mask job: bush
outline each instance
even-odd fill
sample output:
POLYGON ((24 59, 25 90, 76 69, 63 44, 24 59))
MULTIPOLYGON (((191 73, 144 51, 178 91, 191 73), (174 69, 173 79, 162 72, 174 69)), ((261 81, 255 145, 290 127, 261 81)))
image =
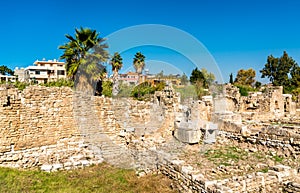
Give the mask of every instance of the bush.
POLYGON ((240 85, 236 85, 238 84, 234 85, 239 88, 239 93, 240 91, 241 96, 248 96, 249 94, 249 92, 253 91, 257 91, 255 89, 250 86, 240 85))
POLYGON ((130 97, 131 95, 132 90, 133 92, 134 86, 134 85, 123 84, 122 81, 119 86, 119 92, 117 96, 120 97, 130 97))
POLYGON ((51 81, 43 84, 39 84, 42 86, 51 87, 60 87, 64 86, 68 87, 72 87, 74 86, 74 82, 72 80, 64 79, 59 79, 56 81, 51 81))
POLYGON ((134 88, 131 93, 131 96, 139 100, 145 100, 145 97, 155 93, 155 91, 160 91, 164 89, 165 85, 165 83, 161 82, 154 86, 150 85, 152 84, 148 82, 144 82, 134 87, 134 88))
POLYGON ((239 86, 241 87, 237 87, 239 88, 239 93, 240 91, 241 96, 248 96, 249 95, 248 91, 245 87, 239 86))
POLYGON ((13 83, 13 85, 17 88, 19 89, 17 90, 24 90, 26 87, 30 85, 29 83, 16 81, 16 82, 13 83))
POLYGON ((110 81, 103 81, 102 84, 102 90, 103 88, 102 92, 102 96, 103 95, 107 97, 112 97, 112 93, 113 83, 110 81))

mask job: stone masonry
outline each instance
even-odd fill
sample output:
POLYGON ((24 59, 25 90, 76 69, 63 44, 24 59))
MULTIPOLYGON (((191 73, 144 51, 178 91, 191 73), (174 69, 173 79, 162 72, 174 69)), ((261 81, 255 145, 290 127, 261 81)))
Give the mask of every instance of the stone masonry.
POLYGON ((297 179, 298 172, 290 167, 279 165, 270 168, 268 173, 255 173, 237 177, 218 180, 204 180, 203 175, 183 161, 176 158, 184 144, 175 140, 172 135, 176 130, 176 124, 184 121, 194 123, 198 126, 192 129, 199 130, 205 128, 212 121, 219 124, 219 135, 239 143, 245 143, 251 146, 263 146, 295 157, 299 156, 299 132, 297 127, 285 126, 279 127, 262 122, 250 125, 245 124, 244 119, 251 119, 264 111, 267 118, 278 108, 277 115, 281 117, 294 112, 294 106, 289 95, 280 95, 280 88, 268 92, 272 99, 262 99, 260 94, 253 94, 247 98, 240 97, 237 92, 233 91, 232 97, 226 98, 232 103, 220 112, 215 108, 223 108, 223 102, 216 97, 214 106, 206 101, 194 101, 184 104, 180 104, 180 96, 168 87, 163 92, 157 92, 154 97, 148 102, 129 99, 116 99, 94 96, 65 87, 59 88, 49 88, 38 86, 31 86, 22 91, 11 88, 0 88, 0 166, 23 168, 39 167, 46 171, 52 171, 86 166, 104 161, 116 166, 126 168, 134 168, 145 173, 156 171, 160 171, 176 181, 177 187, 183 192, 249 192, 266 191, 276 184, 284 185, 285 191, 290 192, 297 192, 299 185, 297 179), (261 101, 270 101, 263 107, 259 106, 261 101), (281 99, 277 103, 275 99, 281 99))

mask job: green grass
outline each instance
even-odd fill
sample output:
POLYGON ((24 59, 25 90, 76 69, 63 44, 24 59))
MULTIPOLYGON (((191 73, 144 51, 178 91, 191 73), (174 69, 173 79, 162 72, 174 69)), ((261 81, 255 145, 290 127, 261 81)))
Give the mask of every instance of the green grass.
POLYGON ((142 192, 176 192, 170 189, 171 181, 162 175, 148 175, 145 177, 138 178, 133 170, 118 169, 105 164, 100 164, 102 165, 89 167, 83 169, 79 169, 67 171, 62 171, 49 173, 36 170, 32 171, 23 171, 7 168, 0 168, 0 192, 65 192, 79 193, 84 192, 122 193, 125 192, 129 193, 142 192))
POLYGON ((210 150, 206 151, 204 155, 206 156, 208 160, 212 161, 214 164, 218 165, 222 165, 229 166, 231 161, 237 162, 246 158, 248 153, 236 147, 232 146, 222 149, 220 149, 210 150))
POLYGON ((284 158, 277 155, 275 155, 274 157, 273 155, 273 160, 276 162, 281 163, 284 159, 284 158))
POLYGON ((266 173, 270 170, 268 168, 264 168, 262 169, 258 172, 266 173))

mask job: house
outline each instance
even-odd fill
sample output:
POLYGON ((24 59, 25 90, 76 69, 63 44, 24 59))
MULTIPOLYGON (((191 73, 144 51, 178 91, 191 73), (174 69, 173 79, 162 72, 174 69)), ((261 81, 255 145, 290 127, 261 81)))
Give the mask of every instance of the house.
POLYGON ((26 67, 24 71, 24 80, 29 82, 34 81, 38 83, 46 83, 50 81, 55 81, 61 78, 66 78, 66 76, 65 63, 55 59, 53 60, 44 60, 40 61, 38 60, 34 62, 34 65, 26 67))
POLYGON ((119 74, 119 81, 120 81, 125 84, 130 85, 136 85, 138 83, 139 79, 138 76, 139 78, 139 74, 134 72, 129 71, 128 73, 123 74, 119 74))
POLYGON ((16 80, 16 76, 6 75, 4 75, 0 74, 0 82, 15 82, 16 80))

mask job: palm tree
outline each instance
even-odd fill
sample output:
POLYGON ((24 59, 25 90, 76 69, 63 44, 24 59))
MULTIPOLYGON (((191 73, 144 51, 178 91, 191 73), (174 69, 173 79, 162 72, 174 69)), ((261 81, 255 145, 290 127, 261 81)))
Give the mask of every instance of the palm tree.
POLYGON ((63 49, 64 51, 63 55, 59 58, 65 59, 66 63, 66 67, 67 75, 73 80, 75 79, 75 75, 82 64, 88 64, 91 72, 93 72, 94 68, 97 68, 97 63, 105 62, 108 58, 108 54, 105 48, 109 47, 104 43, 105 39, 99 37, 99 33, 96 32, 96 30, 92 30, 88 28, 81 28, 79 29, 75 29, 75 38, 70 35, 65 35, 69 42, 63 45, 59 46, 59 49, 63 49), (92 60, 95 67, 90 66, 92 60), (88 59, 89 62, 85 61, 88 59))
POLYGON ((122 68, 123 64, 122 60, 123 60, 121 56, 117 51, 113 56, 110 62, 111 66, 112 64, 113 78, 113 89, 112 93, 114 97, 115 96, 117 95, 119 91, 118 76, 118 71, 122 68))
POLYGON ((143 70, 145 67, 145 57, 141 52, 137 52, 135 55, 134 59, 133 60, 133 64, 135 69, 138 74, 141 74, 143 70))

